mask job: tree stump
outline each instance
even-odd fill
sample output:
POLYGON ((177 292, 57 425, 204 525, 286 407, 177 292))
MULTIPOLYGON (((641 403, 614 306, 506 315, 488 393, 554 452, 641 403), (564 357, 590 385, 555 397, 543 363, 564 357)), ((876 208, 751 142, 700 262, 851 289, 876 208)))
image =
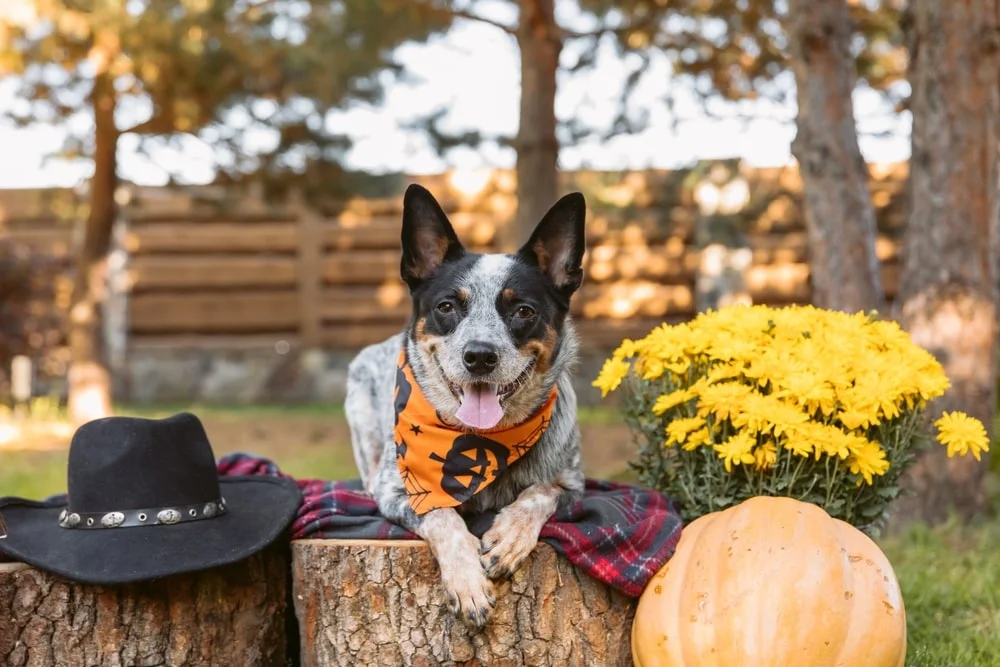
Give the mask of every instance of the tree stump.
POLYGON ((630 636, 636 601, 589 576, 541 542, 509 581, 496 583, 497 603, 492 620, 483 632, 470 631, 450 612, 441 586, 438 565, 423 541, 303 540, 292 543, 292 582, 295 612, 298 617, 302 667, 329 665, 465 665, 514 666, 576 665, 590 667, 631 665, 630 636))
POLYGON ((279 667, 286 665, 287 546, 278 544, 241 562, 213 569, 147 582, 110 587, 77 584, 19 563, 0 563, 0 665, 12 667, 120 667, 202 665, 279 667))

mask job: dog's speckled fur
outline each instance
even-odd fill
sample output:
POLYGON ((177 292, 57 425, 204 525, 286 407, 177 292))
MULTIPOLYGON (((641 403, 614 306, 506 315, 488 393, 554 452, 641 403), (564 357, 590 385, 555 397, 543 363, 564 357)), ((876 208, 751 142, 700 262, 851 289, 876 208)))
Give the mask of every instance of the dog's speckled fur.
POLYGON ((462 246, 444 212, 428 191, 414 184, 404 196, 401 273, 410 290, 414 311, 404 332, 362 350, 350 364, 345 405, 356 461, 366 489, 373 494, 383 515, 426 539, 440 567, 442 583, 456 613, 468 624, 481 629, 489 620, 495 601, 492 581, 511 575, 537 543, 539 531, 559 505, 580 497, 584 487, 575 394, 570 377, 577 357, 578 340, 568 313, 570 299, 582 282, 585 205, 582 195, 572 193, 555 204, 516 255, 470 253, 462 246), (397 357, 404 343, 418 386, 445 421, 458 424, 456 388, 477 379, 514 388, 504 401, 501 427, 521 423, 538 409, 555 384, 559 394, 549 426, 536 444, 492 483, 457 509, 437 509, 419 517, 410 507, 396 463, 394 401, 397 357), (463 351, 470 342, 484 342, 494 346, 500 359, 487 376, 475 379, 462 363, 463 351), (480 542, 466 530, 461 513, 498 510, 495 522, 480 542))

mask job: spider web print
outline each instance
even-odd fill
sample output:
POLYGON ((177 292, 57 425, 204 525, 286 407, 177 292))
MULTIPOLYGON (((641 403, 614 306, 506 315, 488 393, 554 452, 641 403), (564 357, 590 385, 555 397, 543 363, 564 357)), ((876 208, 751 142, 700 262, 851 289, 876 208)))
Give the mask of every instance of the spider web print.
POLYGON ((544 432, 551 420, 542 416, 536 428, 519 442, 512 445, 512 449, 517 458, 523 457, 540 438, 543 431, 544 432))
POLYGON ((416 511, 422 503, 430 494, 432 490, 427 489, 421 485, 417 476, 412 473, 407 466, 401 472, 401 476, 406 493, 412 499, 416 499, 411 503, 411 507, 416 511))

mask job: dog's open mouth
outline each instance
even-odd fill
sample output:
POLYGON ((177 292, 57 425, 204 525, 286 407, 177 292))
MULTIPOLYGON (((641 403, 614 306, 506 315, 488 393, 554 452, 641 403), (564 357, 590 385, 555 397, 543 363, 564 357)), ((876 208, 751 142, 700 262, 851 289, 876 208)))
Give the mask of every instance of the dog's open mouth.
POLYGON ((463 385, 455 383, 450 383, 451 390, 461 404, 455 415, 466 425, 476 429, 487 429, 494 428, 503 418, 503 405, 517 389, 525 383, 534 364, 529 364, 521 374, 512 382, 500 385, 490 383, 474 382, 463 385))

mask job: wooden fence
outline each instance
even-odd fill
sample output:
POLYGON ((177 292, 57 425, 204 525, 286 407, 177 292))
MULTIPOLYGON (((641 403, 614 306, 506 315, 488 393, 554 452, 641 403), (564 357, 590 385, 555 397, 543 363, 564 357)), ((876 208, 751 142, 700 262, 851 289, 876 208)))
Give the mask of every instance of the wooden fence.
MULTIPOLYGON (((198 207, 189 193, 154 205, 134 202, 124 209, 123 266, 127 287, 126 329, 128 346, 204 346, 226 348, 282 339, 292 344, 351 350, 399 331, 409 312, 408 296, 399 278, 400 197, 354 201, 328 210, 315 209, 293 200, 277 206, 242 203, 226 212, 198 207)), ((672 202, 641 196, 639 187, 622 203, 618 183, 599 189, 592 184, 585 285, 572 306, 585 346, 613 346, 625 336, 639 336, 661 322, 687 319, 697 311, 696 286, 701 258, 699 228, 721 214, 700 212, 686 185, 672 202)), ((754 303, 784 304, 810 302, 808 248, 798 209, 797 181, 784 170, 759 170, 751 174, 750 197, 732 217, 743 217, 743 242, 753 257, 742 278, 754 303)), ((480 250, 497 250, 506 231, 511 193, 498 186, 469 202, 438 183, 431 182, 465 244, 480 250)), ((873 177, 873 196, 881 216, 877 252, 882 261, 887 295, 891 300, 898 287, 899 212, 897 203, 902 181, 896 171, 873 177)), ((0 229, 35 248, 58 254, 72 251, 75 226, 35 214, 8 214, 0 229)), ((575 177, 586 186, 586 173, 575 177)))

